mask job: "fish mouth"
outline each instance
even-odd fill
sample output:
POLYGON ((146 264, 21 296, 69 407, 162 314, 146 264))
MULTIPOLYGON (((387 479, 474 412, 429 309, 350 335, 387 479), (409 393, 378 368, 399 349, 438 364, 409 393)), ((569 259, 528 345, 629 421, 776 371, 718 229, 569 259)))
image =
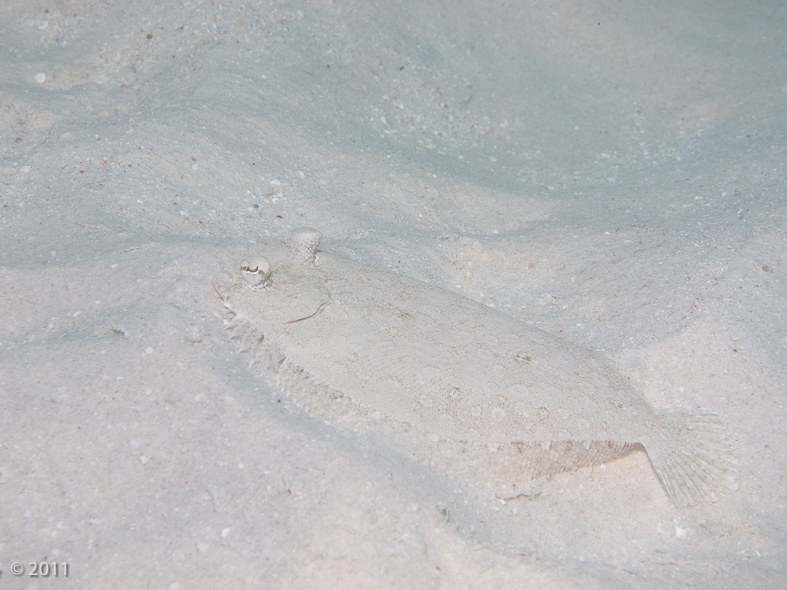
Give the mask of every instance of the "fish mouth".
POLYGON ((212 278, 211 283, 212 287, 223 301, 227 300, 229 292, 238 280, 228 271, 225 270, 218 273, 212 278))

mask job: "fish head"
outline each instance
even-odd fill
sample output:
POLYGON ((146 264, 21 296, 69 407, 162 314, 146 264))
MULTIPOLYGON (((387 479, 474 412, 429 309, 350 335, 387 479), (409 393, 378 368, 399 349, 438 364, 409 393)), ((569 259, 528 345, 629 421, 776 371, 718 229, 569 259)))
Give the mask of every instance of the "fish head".
POLYGON ((331 301, 323 274, 312 262, 293 255, 291 246, 254 252, 243 258, 236 266, 223 270, 213 277, 212 284, 227 309, 246 320, 266 324, 288 324, 307 319, 317 313, 331 301))

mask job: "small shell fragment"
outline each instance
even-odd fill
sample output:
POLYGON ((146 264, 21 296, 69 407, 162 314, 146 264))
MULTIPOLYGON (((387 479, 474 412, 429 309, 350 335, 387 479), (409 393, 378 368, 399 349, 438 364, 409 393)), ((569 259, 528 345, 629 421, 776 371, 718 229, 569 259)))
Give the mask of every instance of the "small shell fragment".
POLYGON ((263 257, 255 257, 241 263, 241 274, 246 282, 251 286, 255 288, 264 288, 270 284, 271 267, 267 259, 263 257))

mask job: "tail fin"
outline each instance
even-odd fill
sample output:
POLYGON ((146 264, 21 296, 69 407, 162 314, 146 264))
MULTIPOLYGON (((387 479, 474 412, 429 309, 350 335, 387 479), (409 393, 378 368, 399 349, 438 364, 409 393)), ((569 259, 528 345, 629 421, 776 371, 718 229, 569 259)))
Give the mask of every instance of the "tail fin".
POLYGON ((732 489, 737 489, 733 468, 734 462, 729 455, 729 444, 724 435, 725 425, 717 415, 702 411, 682 410, 660 410, 659 418, 663 431, 663 436, 649 442, 645 447, 651 463, 673 503, 680 508, 718 501, 716 493, 722 486, 732 489))

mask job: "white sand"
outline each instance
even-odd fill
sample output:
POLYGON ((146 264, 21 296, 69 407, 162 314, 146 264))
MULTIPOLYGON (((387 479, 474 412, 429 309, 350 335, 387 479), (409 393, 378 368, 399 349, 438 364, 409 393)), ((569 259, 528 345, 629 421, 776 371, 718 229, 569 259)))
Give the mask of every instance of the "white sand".
POLYGON ((787 199, 787 13, 783 2, 512 2, 202 2, 3 0, 0 11, 0 588, 107 588, 778 588, 787 576, 787 420, 784 407, 787 378, 787 199), (726 416, 740 487, 704 507, 679 511, 670 504, 643 452, 605 466, 535 482, 541 495, 505 504, 479 501, 461 487, 389 450, 384 440, 348 436, 302 413, 246 367, 225 335, 220 304, 210 287, 209 276, 257 242, 282 238, 302 224, 324 232, 322 248, 453 289, 574 342, 608 353, 656 406, 701 406, 726 416), (67 582, 13 576, 12 562, 69 562, 67 582))

